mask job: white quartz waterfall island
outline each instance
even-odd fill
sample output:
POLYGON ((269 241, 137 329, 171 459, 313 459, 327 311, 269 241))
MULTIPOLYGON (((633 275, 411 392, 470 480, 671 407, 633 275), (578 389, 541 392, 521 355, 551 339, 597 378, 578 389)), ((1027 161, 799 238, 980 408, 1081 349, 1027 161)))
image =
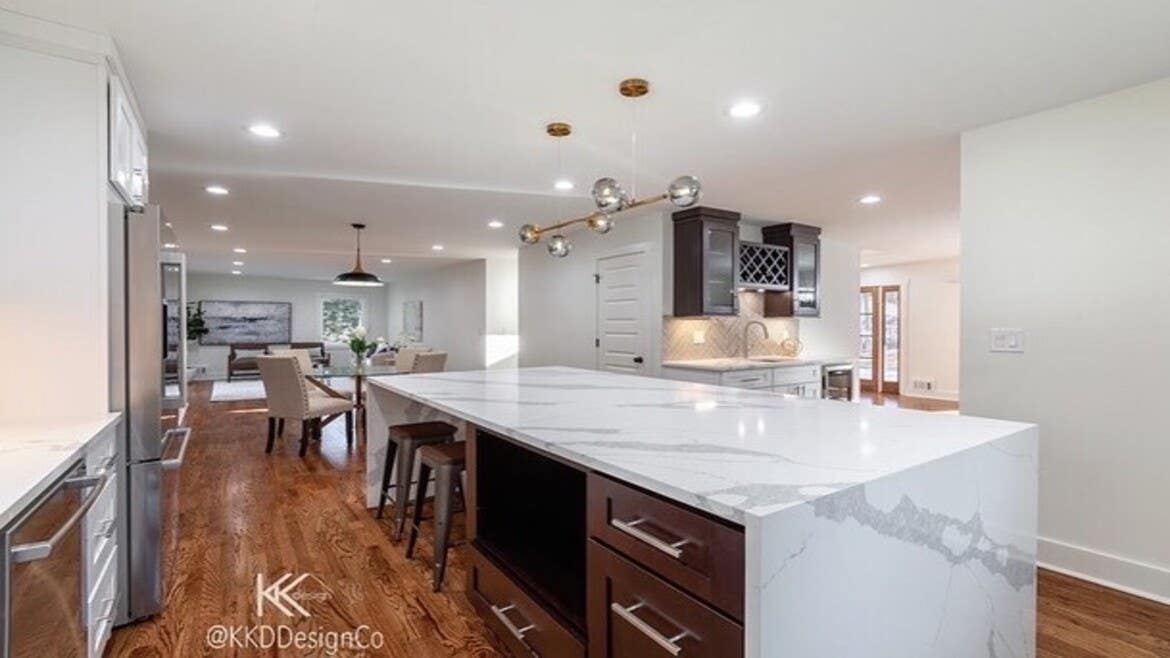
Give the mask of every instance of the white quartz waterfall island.
POLYGON ((469 598, 511 650, 551 657, 738 656, 757 658, 1034 656, 1035 652, 1037 428, 1033 425, 829 401, 794 399, 769 393, 565 368, 532 368, 371 378, 367 451, 368 505, 377 504, 389 424, 448 419, 468 440, 469 598))

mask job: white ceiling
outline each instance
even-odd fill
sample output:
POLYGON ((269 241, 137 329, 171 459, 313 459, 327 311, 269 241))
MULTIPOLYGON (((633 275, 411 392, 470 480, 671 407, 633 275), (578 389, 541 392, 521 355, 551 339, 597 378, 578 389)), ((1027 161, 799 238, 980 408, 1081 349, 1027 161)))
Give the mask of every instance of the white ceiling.
POLYGON ((584 200, 560 202, 550 187, 557 174, 557 146, 541 130, 550 119, 572 122, 576 133, 563 144, 564 170, 581 194, 601 174, 630 182, 631 103, 615 93, 616 81, 633 75, 651 79, 652 93, 637 103, 640 193, 658 192, 673 175, 690 172, 703 178, 708 204, 737 210, 752 218, 808 221, 865 249, 874 263, 954 255, 958 247, 958 133, 967 129, 1170 75, 1170 4, 1162 0, 1002 0, 962 3, 927 0, 812 2, 777 0, 735 2, 598 0, 581 5, 534 0, 491 3, 276 0, 173 2, 101 0, 149 124, 155 200, 164 204, 197 268, 222 269, 233 259, 222 248, 246 238, 256 269, 271 274, 326 275, 343 269, 352 236, 344 227, 355 218, 369 222, 371 253, 430 258, 430 243, 442 240, 449 256, 477 256, 512 247, 516 224, 547 221, 587 206, 584 200), (765 111, 753 120, 737 121, 725 115, 728 104, 746 96, 762 102, 765 111), (242 131, 246 123, 269 120, 287 133, 280 141, 262 142, 242 131), (209 182, 224 182, 233 192, 224 199, 209 199, 199 190, 209 182), (874 191, 887 199, 878 207, 859 207, 856 198, 874 191), (233 231, 211 235, 205 225, 224 219, 233 231), (491 216, 506 220, 508 228, 492 232, 484 225, 491 216))

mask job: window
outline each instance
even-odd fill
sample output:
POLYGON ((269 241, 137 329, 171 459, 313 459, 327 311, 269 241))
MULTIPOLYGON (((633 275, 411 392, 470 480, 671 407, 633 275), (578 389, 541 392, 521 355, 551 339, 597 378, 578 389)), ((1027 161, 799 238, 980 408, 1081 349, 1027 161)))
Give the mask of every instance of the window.
POLYGON ((357 297, 330 296, 321 298, 320 308, 322 340, 327 343, 341 343, 346 340, 348 332, 355 327, 364 324, 365 318, 365 300, 357 297))

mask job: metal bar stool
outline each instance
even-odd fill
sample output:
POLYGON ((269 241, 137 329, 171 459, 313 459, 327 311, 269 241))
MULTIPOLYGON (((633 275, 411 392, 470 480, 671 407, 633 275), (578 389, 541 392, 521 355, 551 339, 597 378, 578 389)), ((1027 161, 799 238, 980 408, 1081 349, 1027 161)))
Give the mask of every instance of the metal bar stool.
POLYGON ((413 515, 406 553, 408 559, 412 557, 419 530, 427 483, 431 472, 435 474, 434 525, 433 591, 439 592, 444 575, 451 528, 451 518, 455 510, 456 493, 462 501, 462 488, 461 481, 466 461, 466 442, 454 442, 445 444, 429 445, 419 448, 420 474, 415 494, 413 515))
MULTIPOLYGON (((457 427, 439 420, 390 426, 377 518, 382 518, 390 489, 395 489, 395 518, 393 526, 393 540, 401 541, 405 528, 411 479, 413 474, 416 452, 423 446, 447 443, 454 441, 457 427), (391 484, 390 479, 396 460, 400 462, 395 477, 395 482, 391 484), (401 460, 396 459, 401 453, 401 460)), ((424 484, 424 493, 426 478, 419 478, 424 484)))

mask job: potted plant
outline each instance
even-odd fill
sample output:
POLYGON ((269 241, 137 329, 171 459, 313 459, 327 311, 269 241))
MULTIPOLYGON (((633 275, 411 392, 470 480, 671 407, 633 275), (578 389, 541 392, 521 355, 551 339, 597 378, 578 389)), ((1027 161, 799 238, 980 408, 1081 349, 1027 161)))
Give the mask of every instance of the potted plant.
POLYGON ((379 345, 385 342, 383 338, 371 339, 367 338, 367 330, 361 325, 355 327, 348 332, 347 344, 352 354, 355 365, 361 365, 367 363, 370 356, 378 349, 379 345))
POLYGON ((206 324, 202 310, 195 301, 187 304, 186 312, 187 316, 186 339, 189 341, 197 341, 208 334, 210 331, 206 324))

